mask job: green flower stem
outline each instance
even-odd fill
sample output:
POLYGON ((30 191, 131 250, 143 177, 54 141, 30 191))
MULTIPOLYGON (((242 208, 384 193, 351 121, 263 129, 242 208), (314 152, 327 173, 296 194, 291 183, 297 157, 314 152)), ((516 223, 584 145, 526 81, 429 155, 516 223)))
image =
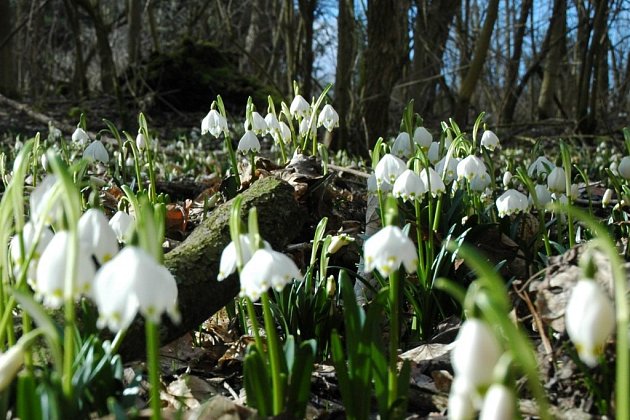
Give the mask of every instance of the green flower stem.
POLYGON ((420 203, 417 199, 414 202, 416 225, 417 248, 418 250, 418 261, 420 281, 421 281, 424 288, 426 289, 427 274, 426 265, 424 257, 424 249, 422 237, 421 224, 421 208, 420 203))
POLYGON ((283 166, 287 161, 287 157, 285 148, 284 141, 282 138, 282 136, 280 132, 278 135, 278 143, 280 148, 282 163, 283 166))
POLYGON ((150 405, 152 413, 150 417, 154 420, 158 420, 161 419, 160 383, 159 370, 159 336, 158 325, 154 322, 146 318, 145 325, 145 329, 147 344, 147 367, 149 376, 150 390, 150 405))
POLYGON ((381 222, 382 225, 385 225, 385 207, 384 209, 385 204, 383 194, 381 188, 377 186, 377 194, 379 206, 379 210, 381 222))
POLYGON ((240 189, 241 183, 240 176, 238 170, 236 155, 232 145, 231 137, 225 132, 224 134, 225 146, 228 152, 231 168, 237 184, 237 189, 240 189))
POLYGON ((63 367, 62 386, 64 395, 68 401, 73 401, 73 387, 72 383, 73 371, 75 335, 75 326, 76 320, 75 305, 73 293, 74 286, 78 272, 78 263, 79 243, 76 219, 74 223, 70 222, 70 247, 67 258, 67 272, 64 286, 65 290, 64 315, 65 320, 64 331, 64 360, 63 367))
POLYGON ((245 297, 244 299, 246 302, 247 310, 250 320, 256 345, 259 349, 263 350, 262 342, 260 336, 260 330, 253 303, 249 297, 245 297))
POLYGON ((284 396, 285 386, 282 379, 280 351, 277 333, 275 329, 275 323, 271 312, 269 298, 267 292, 263 292, 261 297, 266 335, 267 333, 267 347, 272 378, 273 396, 273 415, 278 415, 284 411, 284 396))
POLYGON ((399 337, 400 297, 400 275, 397 269, 389 277, 390 322, 389 357, 388 382, 388 406, 392 407, 398 396, 398 388, 397 365, 399 337))
MULTIPOLYGON (((571 163, 571 159, 568 148, 563 141, 560 146, 561 146, 561 151, 563 167, 565 172, 565 183, 566 195, 569 205, 573 205, 573 200, 571 196, 571 171, 572 167, 571 163)), ((573 217, 570 211, 567 216, 569 243, 569 248, 573 248, 575 245, 575 234, 574 230, 573 217)))

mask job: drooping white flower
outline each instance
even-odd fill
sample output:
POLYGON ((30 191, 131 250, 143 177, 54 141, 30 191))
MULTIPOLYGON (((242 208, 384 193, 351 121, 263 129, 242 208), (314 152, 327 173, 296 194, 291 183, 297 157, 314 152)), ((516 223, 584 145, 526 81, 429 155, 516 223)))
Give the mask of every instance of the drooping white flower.
POLYGON ((474 176, 469 180, 471 191, 481 192, 485 191, 490 184, 491 180, 490 176, 486 170, 474 176))
POLYGON ((580 279, 575 286, 569 299, 565 312, 565 320, 566 330, 571 340, 574 344, 581 360, 592 368, 597 365, 599 356, 603 353, 604 346, 615 325, 615 315, 613 306, 610 299, 597 282, 591 279, 580 279))
POLYGON ((93 254, 98 262, 102 265, 113 258, 113 256, 117 254, 119 249, 117 235, 111 227, 107 218, 100 209, 90 208, 80 218, 78 224, 78 233, 81 244, 89 246, 89 252, 93 254))
POLYGON ((122 243, 126 242, 129 238, 132 232, 135 225, 135 219, 127 213, 123 211, 117 211, 114 215, 109 221, 109 225, 114 232, 118 241, 122 243))
POLYGON ((27 269, 27 281, 30 286, 35 288, 36 271, 38 262, 41 255, 52 239, 54 235, 52 231, 47 227, 43 228, 41 235, 37 236, 36 228, 30 220, 24 226, 22 232, 24 255, 22 253, 19 236, 17 234, 10 240, 10 255, 15 268, 14 273, 17 278, 24 268, 23 264, 25 263, 24 259, 29 256, 32 251, 33 256, 27 269), (33 246, 36 249, 33 251, 33 246))
POLYGON ((487 175, 487 169, 482 159, 474 155, 470 155, 460 161, 457 167, 457 176, 458 180, 465 179, 470 182, 471 182, 473 178, 483 175, 485 172, 487 175))
POLYGON ((308 135, 313 136, 316 132, 316 128, 314 124, 311 127, 310 124, 310 120, 309 118, 305 118, 300 122, 299 129, 299 135, 303 137, 308 135), (310 133, 309 135, 309 125, 310 126, 310 133))
POLYGON ((109 160, 109 156, 107 151, 102 142, 98 140, 95 140, 89 145, 85 148, 83 155, 84 158, 91 161, 99 161, 106 164, 109 160))
POLYGON ((273 135, 274 131, 280 130, 280 126, 277 117, 271 112, 266 115, 264 119, 266 124, 269 131, 273 135))
POLYGON ((430 163, 433 164, 440 160, 440 156, 439 149, 440 151, 440 146, 439 142, 432 142, 429 147, 427 154, 427 158, 428 158, 430 163))
POLYGON ((286 144, 290 143, 291 141, 291 130, 289 126, 283 121, 279 122, 279 124, 280 129, 279 130, 280 135, 277 139, 274 135, 274 138, 276 142, 282 141, 286 144))
MULTIPOLYGON (((67 257, 70 247, 71 235, 66 231, 61 231, 56 233, 42 254, 38 263, 34 290, 37 298, 42 299, 45 306, 55 309, 61 307, 65 294, 65 285, 67 265, 67 257)), ((83 294, 87 294, 91 292, 93 280, 95 275, 95 267, 90 255, 80 247, 77 256, 77 265, 75 282, 71 294, 74 299, 83 294)))
POLYGON ((399 158, 391 154, 384 154, 379 161, 376 166, 374 171, 377 182, 379 184, 383 182, 387 182, 393 185, 396 179, 406 168, 406 163, 399 158))
POLYGON ((448 184, 454 180, 455 178, 458 162, 459 164, 460 159, 452 156, 448 159, 448 164, 445 169, 445 166, 447 162, 447 156, 444 156, 435 166, 435 171, 442 177, 445 184, 448 184))
POLYGON ((503 217, 522 212, 526 211, 529 205, 527 197, 522 193, 518 191, 513 189, 509 189, 500 196, 496 201, 496 205, 498 212, 499 217, 503 217))
POLYGON ((220 136, 222 132, 227 132, 228 128, 227 121, 217 110, 213 109, 206 115, 202 121, 201 126, 201 133, 202 135, 209 132, 216 138, 220 136))
POLYGON ((461 326, 451 353, 451 360, 453 369, 456 377, 465 379, 475 388, 486 386, 492 383, 493 370, 502 353, 501 347, 494 333, 488 325, 481 320, 468 318, 461 326))
POLYGON ((437 197, 437 195, 445 193, 446 187, 442 179, 438 173, 432 168, 422 169, 420 173, 420 177, 423 183, 427 189, 433 197, 437 197))
POLYGON ((393 190, 393 185, 386 181, 382 181, 379 186, 376 179, 375 173, 371 173, 367 180, 367 189, 368 193, 377 194, 379 187, 382 193, 387 193, 393 190))
POLYGON ((622 158, 617 167, 617 173, 627 180, 630 179, 630 156, 626 156, 622 158))
POLYGON ((494 151, 497 147, 501 147, 500 146, 499 140, 495 133, 489 130, 485 130, 483 134, 480 142, 481 146, 491 151, 494 151))
POLYGON ((318 127, 323 126, 325 127, 327 131, 331 132, 335 127, 339 127, 339 115, 330 104, 326 104, 322 109, 322 110, 318 116, 318 124, 317 122, 318 127))
POLYGON ((296 95, 292 102, 290 106, 290 112, 292 117, 296 119, 300 119, 309 116, 311 111, 310 104, 300 95, 296 95))
POLYGON ((73 142, 80 144, 78 145, 83 145, 87 143, 89 141, 89 137, 88 135, 83 128, 79 127, 77 127, 73 133, 71 137, 73 142))
POLYGON ((240 278, 241 288, 241 295, 246 296, 253 301, 257 301, 262 293, 266 292, 269 287, 273 288, 277 291, 281 291, 288 283, 294 279, 303 279, 299 270, 291 258, 279 252, 263 248, 255 251, 251 258, 244 266, 241 272, 240 278))
POLYGON ((475 418, 476 411, 474 404, 474 399, 476 395, 475 387, 465 378, 455 377, 451 385, 448 402, 448 420, 471 420, 475 418))
POLYGON ((503 384, 494 383, 489 388, 484 396, 483 405, 480 412, 479 420, 494 420, 511 419, 515 418, 515 397, 513 391, 503 384))
POLYGON ((30 215, 32 220, 36 223, 42 220, 46 224, 50 225, 61 219, 63 212, 63 204, 57 186, 57 177, 51 174, 46 176, 30 194, 30 215))
POLYGON ((396 180, 393 186, 393 193, 394 197, 403 199, 403 201, 420 199, 422 195, 426 193, 426 187, 419 176, 413 171, 407 168, 396 180))
POLYGON ((606 207, 611 204, 612 198, 613 190, 609 188, 607 188, 602 198, 602 207, 606 207))
POLYGON ((370 272, 376 269, 385 277, 397 270, 402 263, 408 273, 416 272, 418 257, 414 243, 396 226, 386 226, 366 240, 364 246, 365 271, 370 272))
POLYGON ((0 354, 0 392, 6 389, 11 384, 22 367, 25 357, 25 346, 21 340, 9 348, 3 353, 0 354))
POLYGON ((536 207, 540 208, 544 207, 552 201, 552 196, 546 185, 541 184, 537 184, 535 187, 536 196, 538 201, 537 203, 533 203, 533 198, 532 200, 530 196, 530 202, 536 206, 536 207))
MULTIPOLYGON (((221 256, 220 263, 219 273, 217 277, 217 281, 221 281, 233 273, 237 267, 237 261, 236 248, 234 243, 232 240, 224 249, 221 256)), ((240 247, 242 262, 244 266, 251 258, 254 252, 250 239, 248 235, 241 234, 239 237, 240 241, 240 247)), ((264 240, 264 248, 270 249, 270 245, 264 240)))
POLYGON ((94 283, 94 299, 99 309, 99 327, 107 325, 112 331, 117 331, 130 325, 138 311, 146 318, 152 322, 159 323, 162 314, 166 312, 175 323, 180 322, 180 315, 177 306, 178 289, 175 279, 166 267, 157 263, 155 259, 145 251, 140 248, 132 246, 127 246, 99 270, 94 283))
POLYGON ((548 174, 547 181, 548 189, 554 193, 561 193, 566 192, 566 175, 564 169, 561 167, 556 167, 548 174))
POLYGON ((253 111, 251 114, 251 119, 246 119, 244 126, 245 131, 249 131, 249 130, 253 131, 257 135, 264 135, 268 130, 268 126, 264 118, 257 112, 253 111))
POLYGON ((422 148, 426 150, 429 148, 433 141, 433 137, 431 133, 424 127, 418 127, 414 130, 413 137, 413 141, 417 144, 422 148))
POLYGON ((409 134, 406 132, 401 132, 396 138, 393 143, 391 149, 392 154, 402 158, 407 158, 416 153, 411 147, 416 147, 411 144, 411 140, 409 134))
POLYGON ((147 142, 146 138, 143 133, 139 131, 136 137, 135 142, 136 146, 138 150, 144 150, 147 146, 147 142))
POLYGON ((251 152, 258 152, 260 149, 260 143, 256 135, 253 131, 246 131, 239 141, 237 149, 240 152, 245 154, 251 152))
POLYGON ((542 174, 548 174, 556 165, 550 161, 546 156, 540 156, 533 162, 529 165, 527 172, 530 177, 537 177, 542 174))
POLYGON ((506 171, 503 176, 502 181, 505 188, 508 188, 511 182, 513 176, 511 172, 510 171, 506 171))

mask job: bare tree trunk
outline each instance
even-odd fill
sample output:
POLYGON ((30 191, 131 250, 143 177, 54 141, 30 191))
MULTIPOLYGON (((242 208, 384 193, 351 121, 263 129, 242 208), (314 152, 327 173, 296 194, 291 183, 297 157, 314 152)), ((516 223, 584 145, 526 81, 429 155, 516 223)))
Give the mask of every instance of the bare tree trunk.
POLYGON ((127 46, 128 52, 128 64, 130 67, 136 64, 139 58, 140 44, 140 37, 142 29, 142 5, 141 0, 128 0, 127 4, 128 10, 127 16, 128 22, 128 34, 127 32, 128 40, 127 46))
POLYGON ((300 63, 300 73, 302 84, 302 93, 305 98, 309 99, 313 93, 312 90, 312 78, 314 58, 313 46, 315 10, 317 4, 317 0, 298 0, 298 5, 300 13, 301 25, 304 30, 304 36, 301 49, 302 53, 300 63))
POLYGON ((354 0, 339 0, 339 5, 337 27, 338 38, 337 63, 335 82, 335 106, 340 118, 340 126, 336 133, 336 140, 334 144, 336 149, 345 149, 348 143, 349 132, 348 128, 351 122, 352 78, 352 71, 354 62, 356 55, 356 33, 354 13, 354 0))
POLYGON ((74 58, 74 64, 72 88, 72 92, 75 97, 86 96, 88 95, 88 84, 86 76, 86 70, 83 55, 83 45, 81 41, 81 36, 80 23, 78 17, 76 6, 71 0, 64 0, 64 6, 73 36, 75 53, 74 58))
POLYGON ((148 17, 149 27, 154 52, 159 53, 161 49, 160 42, 157 29, 157 24, 155 16, 155 1, 151 0, 147 0, 145 8, 148 17))
POLYGON ((406 46, 404 42, 407 36, 407 15, 408 9, 399 2, 388 0, 373 0, 368 2, 367 19, 367 35, 368 43, 365 53, 362 103, 364 120, 367 131, 367 148, 371 149, 379 136, 387 135, 390 96, 392 89, 402 74, 402 66, 405 60, 406 46))
POLYGON ((435 0, 430 2, 415 0, 417 13, 414 30, 414 55, 412 64, 410 96, 414 99, 416 109, 425 119, 432 117, 437 91, 437 87, 440 83, 444 52, 453 20, 458 9, 461 5, 461 0, 447 0, 443 1, 435 0))
POLYGON ((555 108, 554 97, 556 95, 557 85, 562 69, 562 64, 566 50, 565 44, 566 32, 566 0, 555 0, 549 27, 550 35, 550 43, 549 52, 547 56, 537 105, 538 119, 544 119, 553 117, 555 108))
POLYGON ((471 98, 481 74, 487 55, 491 38, 498 12, 499 0, 490 0, 486 9, 486 18, 478 38, 475 44, 475 49, 472 60, 460 87, 455 112, 455 118, 457 122, 463 124, 467 123, 468 114, 471 98))
POLYGON ((292 93, 293 91, 293 83, 296 73, 296 45, 295 41, 297 29, 294 20, 295 20, 294 16, 295 12, 292 0, 284 0, 283 12, 281 23, 282 31, 285 47, 286 78, 287 88, 287 92, 292 93))
POLYGON ((13 13, 10 0, 0 0, 0 40, 4 45, 0 46, 0 92, 6 96, 13 97, 17 96, 18 92, 18 86, 14 64, 13 53, 13 41, 9 38, 11 34, 13 18, 13 13))

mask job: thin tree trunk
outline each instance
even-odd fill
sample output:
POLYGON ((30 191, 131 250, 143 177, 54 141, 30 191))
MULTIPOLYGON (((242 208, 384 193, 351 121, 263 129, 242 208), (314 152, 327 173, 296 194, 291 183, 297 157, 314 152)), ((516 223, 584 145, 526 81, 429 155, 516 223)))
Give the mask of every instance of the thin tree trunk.
POLYGON ((475 44, 475 49, 472 60, 460 87, 458 95, 458 101, 455 112, 455 118, 457 122, 463 124, 467 123, 467 118, 472 96, 482 71, 488 51, 491 38, 498 12, 499 0, 490 0, 486 9, 486 18, 478 38, 475 44))
POLYGON ((73 36, 75 53, 74 58, 74 66, 73 75, 72 92, 75 97, 88 96, 88 84, 86 76, 86 70, 83 55, 83 45, 81 41, 81 30, 77 12, 76 5, 71 0, 64 0, 64 6, 73 36))
POLYGON ((294 20, 294 8, 292 0, 284 0, 283 12, 281 23, 282 31, 285 47, 286 78, 287 90, 291 95, 293 92, 293 82, 295 78, 296 70, 296 56, 295 39, 296 30, 294 20))
POLYGON ((566 51, 565 45, 566 31, 566 0, 555 0, 549 26, 550 36, 550 48, 546 60, 537 106, 538 119, 544 119, 554 117, 555 105, 554 99, 557 89, 557 85, 562 69, 563 56, 566 51))
POLYGON ((136 64, 139 58, 140 44, 140 37, 142 29, 142 5, 141 0, 128 0, 127 6, 128 10, 127 16, 128 22, 128 41, 127 45, 128 53, 128 63, 130 67, 136 64))
POLYGON ((336 140, 334 144, 336 149, 345 149, 348 143, 349 129, 351 121, 352 75, 352 70, 356 54, 356 32, 354 16, 354 0, 339 0, 338 23, 337 31, 338 35, 337 64, 335 82, 335 106, 340 118, 340 126, 336 134, 336 140))
POLYGON ((304 30, 304 38, 302 44, 302 55, 300 64, 302 87, 303 94, 306 98, 310 98, 313 93, 312 90, 312 78, 314 59, 313 43, 314 33, 314 26, 315 12, 317 4, 317 0, 298 0, 298 5, 300 13, 301 24, 304 30))
MULTIPOLYGON (((0 48, 0 92, 5 95, 11 97, 15 97, 18 93, 15 67, 14 66, 15 62, 13 58, 13 44, 12 39, 8 39, 0 48)), ((10 0, 0 0, 0 41, 3 41, 10 36, 14 20, 10 0)))

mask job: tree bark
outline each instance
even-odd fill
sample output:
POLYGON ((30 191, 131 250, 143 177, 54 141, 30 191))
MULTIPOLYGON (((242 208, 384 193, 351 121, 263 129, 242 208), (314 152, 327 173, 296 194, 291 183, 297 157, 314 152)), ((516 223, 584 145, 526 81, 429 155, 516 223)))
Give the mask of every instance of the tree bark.
POLYGON ((550 35, 550 48, 547 56, 543 74, 543 78, 538 99, 537 110, 539 119, 544 119, 554 117, 555 106, 554 97, 556 95, 557 85, 562 69, 562 64, 566 50, 565 42, 566 34, 566 0, 555 0, 549 27, 550 35))
POLYGON ((354 13, 354 0, 340 0, 339 3, 337 27, 338 38, 337 63, 335 81, 335 107, 340 117, 340 125, 335 137, 334 147, 338 150, 346 148, 348 141, 351 118, 352 80, 352 71, 356 54, 356 33, 354 13))
POLYGON ((312 72, 313 74, 314 53, 313 48, 314 26, 315 11, 318 0, 298 0, 298 4, 300 15, 301 25, 304 30, 304 37, 302 41, 300 64, 300 73, 302 85, 301 90, 304 97, 309 100, 313 93, 312 72))
POLYGON ((14 21, 10 0, 0 0, 0 42, 4 43, 0 48, 0 92, 8 96, 14 97, 18 94, 17 87, 18 85, 14 66, 13 51, 13 44, 11 39, 12 25, 14 21))
MULTIPOLYGON (((237 274, 232 275, 223 281, 217 281, 221 253, 230 241, 229 224, 231 201, 216 208, 207 219, 198 226, 182 244, 164 256, 164 264, 175 277, 178 285, 178 302, 183 321, 176 326, 165 317, 161 327, 161 343, 165 344, 195 329, 203 322, 231 301, 238 293, 240 288, 237 274)), ((276 250, 281 250, 300 233, 306 214, 293 197, 294 190, 289 184, 275 177, 268 177, 256 182, 242 194, 242 213, 246 219, 249 209, 256 206, 258 214, 260 234, 276 250)), ((145 350, 143 321, 139 316, 132 325, 121 347, 121 353, 126 360, 141 357, 145 350)))
POLYGON ((400 2, 388 0, 372 0, 368 2, 367 19, 367 33, 368 43, 365 53, 362 102, 364 123, 367 131, 367 149, 372 149, 378 137, 387 135, 390 95, 395 83, 400 79, 405 58, 406 48, 404 41, 407 37, 407 15, 408 9, 400 2))
POLYGON ((490 0, 486 9, 486 18, 478 38, 475 44, 475 48, 471 62, 464 78, 462 81, 458 94, 458 99, 455 112, 455 120, 461 124, 466 124, 468 116, 472 95, 479 79, 486 59, 494 26, 498 13, 499 0, 490 0))
POLYGON ((86 71, 83 54, 83 45, 81 41, 81 32, 80 23, 76 6, 71 0, 64 0, 64 8, 72 31, 75 51, 74 60, 74 66, 71 91, 75 97, 88 96, 88 84, 86 76, 86 71))
POLYGON ((142 25, 142 4, 141 0, 128 0, 127 5, 128 9, 127 13, 128 27, 127 38, 128 62, 128 66, 133 66, 137 63, 139 56, 142 25))

